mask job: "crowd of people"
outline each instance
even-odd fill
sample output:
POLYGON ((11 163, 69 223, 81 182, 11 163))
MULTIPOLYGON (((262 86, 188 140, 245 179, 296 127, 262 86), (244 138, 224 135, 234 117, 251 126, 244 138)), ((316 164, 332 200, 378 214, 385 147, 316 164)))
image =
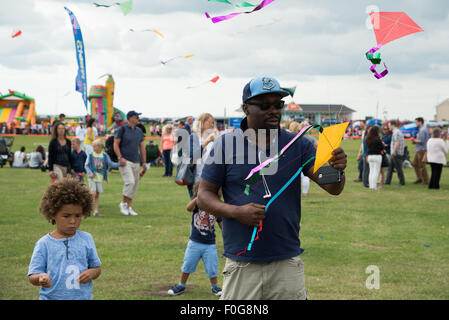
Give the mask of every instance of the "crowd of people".
MULTIPOLYGON (((279 128, 286 93, 274 78, 262 77, 251 80, 243 89, 242 106, 245 117, 241 123, 241 129, 225 133, 217 131, 214 117, 208 113, 173 124, 163 125, 161 133, 161 151, 151 138, 145 145, 145 128, 141 126, 137 111, 128 112, 126 121, 104 140, 97 137, 95 118, 89 120, 84 131, 78 132, 72 140, 67 138, 67 128, 62 121, 53 122, 48 153, 40 145, 32 154, 28 166, 49 170, 52 181, 42 199, 40 210, 46 219, 55 225, 55 230, 38 240, 32 255, 28 274, 31 284, 41 287, 40 299, 92 299, 92 281, 101 275, 101 265, 92 236, 85 232, 78 231, 82 216, 102 217, 99 204, 110 170, 118 168, 123 182, 122 197, 118 205, 120 214, 127 216, 139 216, 131 207, 136 198, 140 179, 150 167, 162 159, 165 169, 163 177, 174 177, 174 167, 179 166, 175 177, 187 182, 187 193, 190 199, 185 209, 192 214, 189 240, 184 253, 179 281, 168 290, 168 294, 174 296, 185 292, 188 279, 202 259, 211 287, 211 293, 226 299, 307 299, 299 235, 299 226, 301 214, 301 197, 296 196, 300 189, 305 197, 312 181, 330 194, 339 196, 345 185, 346 154, 342 148, 335 149, 327 165, 340 172, 341 179, 332 183, 320 183, 311 161, 315 154, 318 142, 314 137, 307 135, 290 146, 291 150, 277 160, 279 170, 271 176, 264 170, 259 171, 260 183, 246 184, 245 179, 254 165, 250 163, 250 154, 256 154, 260 164, 267 156, 274 143, 282 150, 307 123, 291 122, 287 130, 280 129, 274 138, 267 131, 279 128), (48 257, 69 245, 88 254, 73 256, 78 260, 78 291, 67 291, 67 287, 60 284, 70 266, 65 260, 48 265, 48 257), (216 223, 220 226, 223 235, 225 263, 223 289, 218 286, 218 261, 215 230, 216 223), (190 168, 190 178, 178 176, 184 163, 190 168), (301 180, 291 180, 285 185, 289 178, 298 173, 298 167, 302 168, 301 180), (260 132, 267 129, 266 135, 245 135, 250 131, 260 132), (242 146, 226 146, 235 141, 243 141, 242 146), (220 155, 224 162, 208 161, 220 155), (270 190, 282 190, 282 194, 272 194, 270 190), (259 239, 258 232, 263 229, 263 236, 259 239), (282 199, 274 201, 279 195, 282 199)), ((385 127, 372 126, 368 128, 363 120, 360 125, 362 140, 357 158, 359 171, 358 181, 371 190, 378 190, 392 182, 392 175, 396 171, 401 186, 405 184, 403 162, 408 157, 403 137, 396 121, 391 121, 385 127)), ((412 141, 416 146, 413 164, 417 177, 416 184, 424 184, 437 189, 448 150, 447 140, 441 139, 441 129, 428 130, 421 117, 415 121, 421 130, 412 141), (432 172, 429 180, 425 163, 430 163, 432 172)), ((25 147, 13 156, 17 167, 26 162, 25 147)))
MULTIPOLYGON (((408 149, 404 142, 405 142, 404 136, 398 127, 397 121, 392 120, 385 126, 381 128, 377 126, 366 126, 365 122, 361 121, 361 136, 362 141, 357 158, 358 163, 359 177, 354 182, 362 182, 364 187, 373 190, 378 190, 382 189, 384 185, 390 185, 392 180, 393 173, 396 172, 398 177, 399 182, 396 186, 403 186, 406 184, 403 169, 405 160, 410 162, 408 149), (379 178, 380 174, 380 184, 378 184, 379 178), (385 176, 385 169, 387 172, 385 176)), ((420 184, 427 185, 429 189, 439 189, 439 183, 443 166, 447 165, 447 157, 449 146, 446 135, 443 139, 441 128, 430 128, 424 124, 424 120, 421 116, 414 120, 419 131, 415 138, 411 138, 411 142, 415 145, 415 153, 412 165, 415 171, 416 179, 412 184, 420 184), (431 170, 431 175, 430 180, 426 166, 429 163, 431 170)))

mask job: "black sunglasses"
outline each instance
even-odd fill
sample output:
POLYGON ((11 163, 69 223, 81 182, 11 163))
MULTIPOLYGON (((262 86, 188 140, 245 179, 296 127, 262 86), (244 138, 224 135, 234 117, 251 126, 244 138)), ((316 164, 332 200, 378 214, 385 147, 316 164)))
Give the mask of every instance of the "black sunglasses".
POLYGON ((278 110, 280 110, 284 108, 285 102, 282 100, 281 100, 276 103, 263 103, 251 102, 247 102, 248 105, 253 105, 258 106, 261 110, 265 111, 271 108, 271 106, 273 106, 278 110))

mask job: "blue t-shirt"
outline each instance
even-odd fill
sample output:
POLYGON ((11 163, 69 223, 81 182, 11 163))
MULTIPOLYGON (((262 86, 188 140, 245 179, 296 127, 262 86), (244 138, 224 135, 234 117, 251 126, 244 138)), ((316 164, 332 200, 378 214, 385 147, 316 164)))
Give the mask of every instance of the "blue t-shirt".
MULTIPOLYGON (((259 235, 259 239, 253 243, 251 250, 239 255, 249 244, 253 231, 253 227, 241 223, 237 220, 223 217, 223 228, 224 256, 239 261, 263 262, 283 260, 301 254, 299 235, 301 212, 301 180, 296 178, 270 206, 263 222, 263 228, 259 235)), ((215 140, 208 162, 219 152, 224 159, 223 164, 212 163, 206 163, 202 172, 202 178, 222 187, 223 195, 225 203, 241 206, 251 202, 266 205, 270 199, 262 197, 266 194, 263 182, 259 181, 252 184, 248 197, 244 192, 246 184, 245 179, 249 173, 260 161, 254 164, 248 154, 259 153, 258 147, 246 138, 242 138, 243 133, 240 129, 221 136, 215 140), (233 145, 230 151, 226 151, 226 142, 233 145), (244 140, 243 146, 235 142, 244 140)), ((276 174, 264 176, 272 197, 278 192, 307 160, 316 155, 316 149, 308 139, 298 139, 278 161, 276 174)), ((271 151, 277 154, 296 134, 280 129, 278 137, 278 151, 271 151)), ((313 165, 315 161, 311 161, 303 168, 303 172, 307 172, 313 165)), ((245 131, 246 121, 242 121, 241 129, 245 131)), ((275 156, 267 151, 271 148, 267 148, 266 157, 275 156)))
POLYGON ((76 231, 76 234, 70 238, 57 239, 47 234, 40 239, 36 244, 34 248, 29 267, 28 275, 42 273, 47 273, 51 280, 51 287, 47 288, 41 287, 39 294, 41 300, 92 300, 92 289, 93 285, 92 281, 86 284, 82 284, 76 281, 81 273, 90 268, 99 267, 101 262, 98 256, 93 238, 88 232, 76 231))
POLYGON ((139 148, 140 143, 144 140, 144 136, 140 128, 136 127, 133 130, 127 123, 118 129, 115 136, 115 139, 121 139, 120 144, 120 150, 122 157, 129 161, 136 163, 140 163, 139 148))
POLYGON ((193 209, 191 228, 190 239, 196 242, 207 244, 215 244, 215 227, 214 229, 215 222, 221 222, 222 218, 218 217, 218 218, 201 210, 197 206, 193 209))

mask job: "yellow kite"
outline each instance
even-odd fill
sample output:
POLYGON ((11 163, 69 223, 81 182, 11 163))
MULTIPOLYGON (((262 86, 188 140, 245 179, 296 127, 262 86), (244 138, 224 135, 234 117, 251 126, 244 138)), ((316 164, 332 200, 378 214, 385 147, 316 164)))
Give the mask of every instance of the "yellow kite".
POLYGON ((324 128, 322 132, 319 134, 319 138, 313 174, 332 157, 332 152, 339 147, 349 122, 339 124, 335 125, 324 128))

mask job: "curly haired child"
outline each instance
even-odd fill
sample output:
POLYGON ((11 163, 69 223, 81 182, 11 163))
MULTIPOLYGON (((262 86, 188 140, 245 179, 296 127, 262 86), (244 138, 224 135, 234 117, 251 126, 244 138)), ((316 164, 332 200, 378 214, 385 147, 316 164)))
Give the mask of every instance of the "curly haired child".
POLYGON ((30 262, 28 274, 29 280, 33 285, 41 287, 39 294, 40 300, 92 300, 93 280, 98 278, 101 273, 101 262, 98 256, 93 238, 89 233, 78 230, 83 216, 88 217, 92 209, 93 198, 89 191, 75 179, 68 177, 49 185, 42 198, 39 210, 42 215, 55 226, 55 230, 47 234, 37 241, 30 262))

